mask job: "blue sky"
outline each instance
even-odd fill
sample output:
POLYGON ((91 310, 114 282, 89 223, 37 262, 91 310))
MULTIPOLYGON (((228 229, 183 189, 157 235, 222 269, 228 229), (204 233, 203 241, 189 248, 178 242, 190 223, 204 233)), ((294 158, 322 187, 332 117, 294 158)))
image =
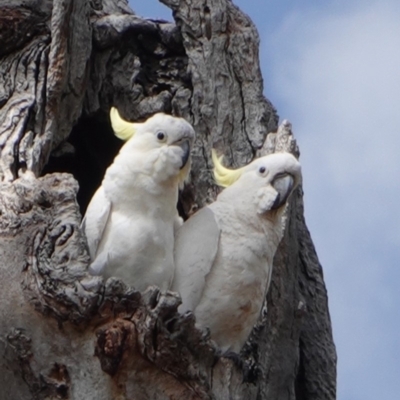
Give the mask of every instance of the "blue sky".
MULTIPOLYGON (((296 2, 285 0, 236 0, 236 4, 251 17, 258 29, 261 40, 261 64, 264 80, 264 93, 277 109, 281 119, 290 119, 301 150, 301 161, 303 166, 306 218, 324 271, 329 297, 329 303, 338 355, 338 400, 356 400, 397 399, 400 391, 400 97, 400 0, 330 0, 322 2, 307 0, 296 2)), ((131 7, 141 16, 171 19, 170 11, 155 0, 130 0, 131 7)))

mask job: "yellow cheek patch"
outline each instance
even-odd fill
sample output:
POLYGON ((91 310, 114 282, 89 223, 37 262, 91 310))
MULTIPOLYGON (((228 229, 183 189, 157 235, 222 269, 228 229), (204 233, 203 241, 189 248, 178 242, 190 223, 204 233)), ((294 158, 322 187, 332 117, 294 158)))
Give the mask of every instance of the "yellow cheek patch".
POLYGON ((122 119, 118 111, 115 107, 112 107, 110 111, 110 118, 112 127, 115 134, 120 140, 126 141, 134 135, 137 128, 137 124, 126 121, 122 119))
POLYGON ((239 168, 234 170, 226 168, 222 164, 223 156, 218 157, 216 151, 212 148, 212 159, 214 166, 213 172, 215 181, 219 186, 226 187, 230 186, 240 178, 244 171, 245 167, 239 168))

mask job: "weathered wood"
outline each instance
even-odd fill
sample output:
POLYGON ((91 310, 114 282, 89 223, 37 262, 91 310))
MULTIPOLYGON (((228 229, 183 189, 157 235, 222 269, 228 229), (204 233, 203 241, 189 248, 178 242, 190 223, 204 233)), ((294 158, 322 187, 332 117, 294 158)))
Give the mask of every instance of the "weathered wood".
POLYGON ((191 181, 180 196, 180 210, 185 217, 214 198, 218 191, 211 177, 210 148, 216 147, 230 165, 241 166, 257 155, 278 151, 289 151, 299 156, 289 123, 283 123, 277 132, 277 116, 273 107, 264 97, 258 58, 258 35, 252 21, 228 0, 202 1, 162 0, 172 9, 176 24, 140 19, 129 8, 125 0, 22 0, 5 2, 0 12, 1 39, 5 44, 0 51, 0 203, 0 342, 0 399, 170 399, 335 399, 336 357, 322 272, 304 218, 301 188, 296 192, 288 209, 285 236, 276 255, 268 305, 241 354, 243 373, 233 360, 221 356, 205 332, 197 331, 192 314, 178 314, 179 297, 173 293, 161 293, 155 287, 142 294, 113 278, 105 281, 87 275, 88 257, 85 240, 79 228, 80 216, 76 199, 78 187, 71 175, 59 173, 38 178, 41 172, 73 172, 80 183, 78 198, 83 210, 120 145, 111 132, 107 115, 111 105, 117 106, 126 118, 138 121, 159 110, 185 117, 194 125, 197 135, 191 181))
POLYGON ((67 0, 54 0, 50 11, 51 1, 14 1, 4 8, 0 16, 2 24, 9 24, 20 29, 5 32, 8 42, 12 42, 12 38, 16 38, 16 47, 6 46, 7 55, 3 56, 0 68, 0 99, 3 106, 0 121, 0 178, 10 181, 18 177, 18 172, 33 171, 36 175, 40 173, 50 154, 70 133, 71 127, 81 113, 83 97, 85 90, 92 39, 91 27, 89 23, 89 6, 87 1, 67 0), (17 50, 24 42, 29 41, 24 48, 17 50), (18 40, 28 31, 24 41, 18 40))
POLYGON ((168 387, 186 394, 188 399, 195 392, 201 398, 208 398, 210 369, 214 361, 215 349, 201 332, 195 329, 193 315, 180 316, 176 311, 181 299, 174 293, 161 294, 157 288, 150 288, 143 294, 128 288, 119 280, 112 278, 105 282, 100 278, 87 275, 88 257, 85 240, 79 228, 80 218, 75 199, 78 186, 70 175, 54 174, 39 179, 28 177, 0 185, 1 242, 0 257, 0 278, 3 283, 0 333, 2 354, 7 357, 0 357, 0 371, 7 370, 11 359, 19 359, 16 373, 25 383, 19 388, 14 387, 14 379, 0 373, 1 398, 45 398, 52 389, 53 367, 61 368, 66 379, 61 390, 77 400, 83 395, 77 388, 94 385, 85 399, 110 398, 99 392, 113 390, 115 394, 127 391, 129 376, 133 392, 162 393, 168 387), (109 387, 110 380, 101 370, 115 377, 116 388, 109 387), (93 384, 95 379, 101 379, 102 383, 93 384), (93 345, 98 359, 93 357, 93 345), (33 312, 33 306, 39 313, 33 312))
POLYGON ((259 44, 258 34, 251 20, 229 1, 221 0, 211 2, 197 1, 180 1, 160 0, 171 8, 181 33, 188 61, 188 71, 191 77, 192 91, 190 102, 190 117, 198 135, 197 146, 194 152, 192 179, 193 184, 191 188, 196 208, 201 206, 215 198, 216 192, 210 172, 211 166, 210 151, 213 146, 225 155, 230 164, 237 166, 246 164, 253 158, 256 149, 261 147, 267 133, 277 128, 277 118, 274 108, 263 96, 263 84, 259 64, 258 50, 259 44))

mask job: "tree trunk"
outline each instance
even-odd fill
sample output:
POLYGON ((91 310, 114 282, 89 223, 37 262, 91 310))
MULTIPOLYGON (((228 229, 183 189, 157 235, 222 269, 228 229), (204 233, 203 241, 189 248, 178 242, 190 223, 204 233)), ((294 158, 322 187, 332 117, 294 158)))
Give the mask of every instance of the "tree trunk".
POLYGON ((222 356, 206 333, 195 329, 193 316, 178 314, 179 296, 172 292, 162 293, 153 286, 142 294, 115 278, 105 280, 87 274, 89 259, 84 236, 79 228, 81 216, 121 144, 112 134, 108 117, 109 106, 115 105, 126 119, 140 120, 159 110, 182 116, 192 123, 197 133, 190 184, 181 192, 179 210, 185 218, 214 198, 218 192, 210 174, 210 148, 217 148, 231 166, 242 166, 255 156, 278 151, 287 151, 300 155, 289 124, 286 120, 277 130, 278 117, 272 105, 263 96, 263 86, 258 59, 258 34, 250 19, 228 0, 162 0, 172 9, 176 24, 141 19, 130 10, 125 0, 2 0, 0 11, 0 215, 0 399, 94 399, 270 399, 323 400, 336 398, 336 359, 322 270, 304 220, 301 187, 293 196, 288 210, 285 235, 275 257, 272 283, 262 315, 241 353, 241 366, 222 356))

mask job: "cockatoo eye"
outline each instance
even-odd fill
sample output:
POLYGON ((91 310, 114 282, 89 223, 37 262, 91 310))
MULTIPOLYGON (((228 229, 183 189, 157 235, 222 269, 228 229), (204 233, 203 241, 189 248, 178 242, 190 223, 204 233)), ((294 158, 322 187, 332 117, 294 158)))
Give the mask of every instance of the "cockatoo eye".
POLYGON ((259 169, 259 173, 262 174, 264 174, 266 170, 267 169, 263 166, 262 165, 259 169))
POLYGON ((157 139, 160 141, 164 141, 166 137, 166 134, 163 132, 158 132, 157 135, 157 139))

